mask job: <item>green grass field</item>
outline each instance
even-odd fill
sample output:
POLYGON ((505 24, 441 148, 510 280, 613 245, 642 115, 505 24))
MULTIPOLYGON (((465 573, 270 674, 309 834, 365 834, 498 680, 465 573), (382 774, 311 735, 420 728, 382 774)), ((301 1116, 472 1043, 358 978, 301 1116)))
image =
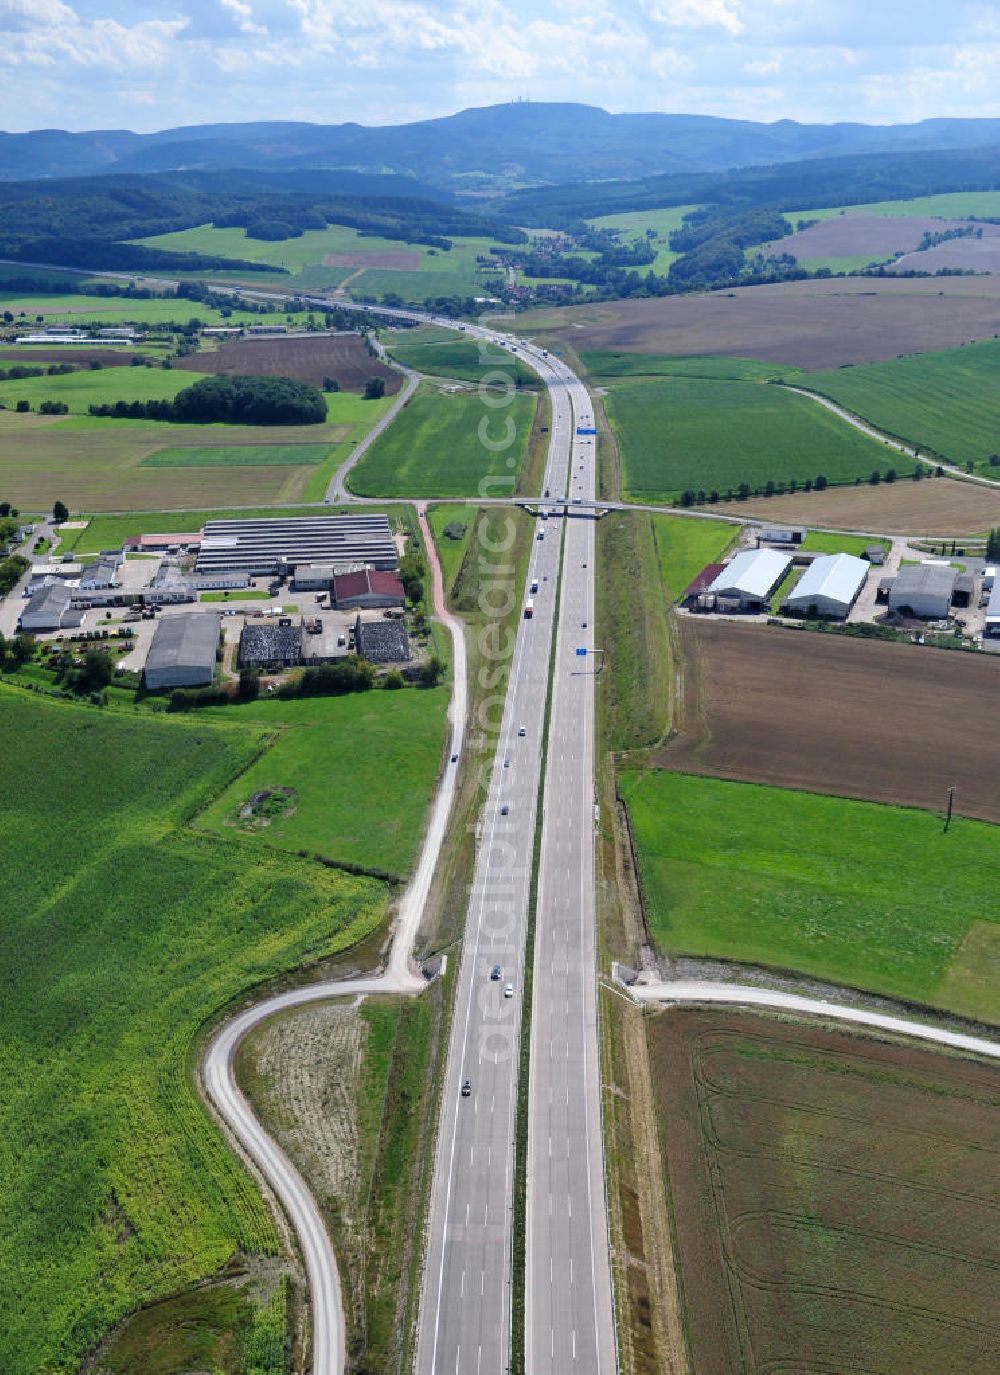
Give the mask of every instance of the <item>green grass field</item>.
POLYGON ((752 359, 709 355, 677 356, 621 352, 603 350, 582 352, 580 356, 590 376, 596 380, 636 377, 666 377, 765 382, 771 379, 794 380, 802 376, 801 370, 789 365, 752 359))
POLYGON ((651 270, 659 275, 666 275, 671 264, 680 255, 669 249, 669 233, 680 227, 686 214, 698 208, 696 205, 683 206, 608 215, 588 220, 589 225, 599 229, 617 229, 621 231, 620 240, 623 244, 646 240, 648 229, 655 233, 656 259, 652 264, 631 270, 644 274, 651 270))
POLYGON ((385 888, 272 849, 187 829, 184 822, 254 758, 260 737, 258 725, 222 725, 203 718, 174 720, 49 701, 15 688, 0 688, 7 787, 0 799, 0 819, 7 842, 0 857, 0 959, 5 993, 0 1004, 0 1061, 5 1089, 0 1101, 0 1231, 0 1368, 8 1375, 75 1370, 112 1324, 134 1308, 215 1274, 240 1252, 273 1255, 280 1245, 266 1206, 227 1148, 197 1097, 191 1073, 192 1046, 203 1028, 234 996, 274 974, 346 948, 375 929, 385 914, 385 888))
MULTIPOLYGON (((9 311, 16 315, 15 329, 36 323, 36 316, 41 315, 47 324, 70 320, 75 328, 91 322, 99 327, 131 323, 159 326, 171 323, 183 324, 195 318, 207 325, 230 325, 260 323, 268 318, 281 319, 280 315, 262 317, 259 313, 234 309, 229 317, 224 317, 219 309, 200 302, 179 298, 136 299, 94 296, 69 292, 65 294, 43 294, 31 296, 3 291, 0 281, 0 312, 9 311)), ((138 341, 132 351, 146 351, 145 341, 138 341)))
POLYGON ((354 493, 370 496, 441 496, 510 495, 525 461, 537 400, 535 393, 523 392, 511 398, 510 404, 502 409, 488 407, 477 393, 443 391, 431 384, 423 384, 391 425, 374 443, 348 477, 348 485, 354 493), (493 451, 487 444, 504 446, 493 451), (509 435, 514 441, 506 446, 509 435))
POLYGON ((738 528, 727 523, 693 518, 654 515, 652 518, 663 592, 668 601, 676 601, 688 585, 708 563, 719 562, 737 536, 738 528))
POLYGON ((1000 451, 1000 341, 991 340, 940 352, 912 355, 883 362, 854 365, 829 372, 810 373, 807 386, 833 399, 882 429, 960 465, 970 460, 976 468, 989 473, 988 456, 1000 451))
POLYGON ((622 773, 619 786, 629 808, 653 937, 664 952, 728 958, 782 968, 995 1021, 1000 1020, 1000 929, 992 896, 1000 882, 1000 853, 997 827, 962 819, 946 835, 940 817, 927 812, 658 771, 622 773))
MULTIPOLYGON (((297 287, 333 287, 344 283, 347 294, 379 296, 393 291, 409 299, 423 300, 426 296, 479 294, 483 288, 484 274, 475 259, 488 255, 493 239, 455 236, 451 251, 435 250, 423 245, 365 235, 345 226, 331 225, 327 229, 307 231, 298 238, 269 242, 247 238, 242 228, 217 228, 210 224, 136 241, 166 250, 217 254, 282 267, 295 278, 297 287), (387 253, 415 255, 413 269, 393 269, 379 266, 378 257, 387 253), (351 265, 323 266, 323 259, 329 254, 349 254, 358 261, 351 265)), ((253 274, 261 282, 289 280, 277 274, 253 274)), ((495 267, 484 275, 498 275, 495 267)))
POLYGON ((503 378, 536 388, 541 386, 538 376, 518 358, 503 350, 491 347, 482 352, 477 340, 457 338, 453 333, 448 339, 423 341, 410 337, 418 331, 390 332, 385 341, 391 355, 404 365, 427 375, 447 377, 479 383, 485 380, 492 385, 503 386, 503 378))
POLYGON ((808 531, 800 547, 806 550, 824 553, 846 553, 859 557, 863 556, 865 549, 876 544, 888 553, 890 541, 843 534, 808 531))
POLYGON ((214 802, 196 823, 244 842, 254 852, 274 846, 293 851, 305 850, 335 860, 404 875, 410 868, 421 833, 425 805, 441 762, 448 691, 443 686, 432 690, 374 691, 343 697, 283 701, 263 700, 245 706, 221 708, 222 716, 276 732, 273 745, 214 802), (293 787, 292 816, 276 816, 264 828, 236 821, 239 808, 257 790, 293 787))
POLYGON ((435 546, 442 569, 446 595, 450 596, 472 534, 477 512, 473 505, 447 504, 433 506, 428 509, 427 517, 434 539, 435 546), (449 526, 456 530, 460 526, 463 532, 460 538, 452 538, 445 534, 445 529, 449 526))
POLYGON ((46 376, 0 382, 0 403, 12 410, 21 399, 29 401, 33 411, 44 400, 62 401, 67 404, 71 413, 85 414, 91 403, 102 404, 119 400, 132 401, 172 399, 177 393, 200 379, 203 374, 181 370, 123 366, 88 369, 58 376, 46 376))
POLYGON ((291 466, 321 463, 331 451, 327 445, 261 445, 252 446, 182 447, 160 449, 144 459, 141 467, 200 467, 221 466, 230 467, 291 466))
POLYGON ((751 489, 824 475, 832 485, 893 467, 900 473, 911 473, 914 464, 901 455, 887 456, 887 451, 814 403, 777 387, 738 381, 706 381, 692 377, 612 383, 605 404, 621 452, 623 496, 634 501, 669 501, 685 490, 717 491, 724 500, 745 481, 751 489))
POLYGON ((833 218, 842 214, 862 214, 892 217, 919 217, 961 218, 977 216, 991 217, 1000 215, 1000 190, 946 193, 902 200, 883 201, 849 206, 818 209, 785 211, 785 216, 794 227, 800 219, 816 220, 833 218))

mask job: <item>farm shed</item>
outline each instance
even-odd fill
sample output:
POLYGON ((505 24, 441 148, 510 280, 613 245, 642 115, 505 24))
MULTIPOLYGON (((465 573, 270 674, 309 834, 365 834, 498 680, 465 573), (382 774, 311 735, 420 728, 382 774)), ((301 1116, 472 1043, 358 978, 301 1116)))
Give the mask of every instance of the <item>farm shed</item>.
POLYGON ((362 563, 320 563, 300 564, 295 567, 292 584, 293 590, 330 590, 334 578, 343 574, 361 571, 367 566, 362 563))
POLYGON ((970 572, 961 572, 956 579, 953 596, 953 606, 960 608, 968 608, 973 604, 976 594, 976 576, 970 572))
POLYGON ((914 616, 932 619, 941 619, 947 617, 953 596, 958 573, 956 569, 946 564, 927 562, 903 567, 894 580, 888 596, 889 609, 893 611, 909 610, 914 616))
POLYGON ((405 597, 403 585, 394 573, 379 570, 365 569, 360 571, 342 575, 334 579, 334 603, 338 609, 404 607, 405 597))
POLYGON ((248 622, 241 633, 239 647, 239 663, 241 668, 246 667, 273 671, 297 666, 303 661, 303 625, 283 625, 266 622, 248 622))
POLYGON ((80 577, 80 591, 91 591, 106 590, 116 586, 118 579, 118 565, 110 560, 101 559, 83 568, 80 577))
POLYGON ((1000 584, 995 584, 990 593, 985 615, 984 629, 983 633, 985 637, 992 638, 1000 637, 1000 584))
POLYGON ((368 563, 378 568, 395 569, 398 565, 398 553, 387 515, 358 514, 353 516, 280 518, 249 520, 215 520, 207 522, 203 531, 196 569, 199 575, 224 569, 239 569, 255 575, 282 574, 301 563, 368 563))
POLYGON ((209 685, 213 679, 220 633, 220 618, 218 614, 201 612, 165 616, 157 625, 145 666, 145 684, 150 691, 167 688, 209 685))
POLYGON ((884 547, 880 544, 870 544, 863 549, 863 556, 871 565, 880 566, 884 563, 885 555, 884 547))
POLYGON ((706 592, 736 602, 742 611, 757 611, 763 609, 775 587, 779 584, 792 564, 791 556, 774 550, 764 548, 739 552, 709 585, 706 592))
MULTIPOLYGON (((63 582, 53 581, 33 595, 22 612, 19 623, 21 630, 31 633, 56 631, 63 628, 70 622, 72 590, 63 582)), ((73 624, 79 624, 78 620, 73 624)))
POLYGON ((764 526, 761 531, 758 543, 790 545, 800 545, 804 540, 806 532, 804 528, 793 528, 773 526, 764 526))
POLYGON ((394 664, 410 661, 411 655, 407 633, 401 621, 390 621, 384 620, 363 622, 359 614, 355 624, 355 647, 358 655, 373 664, 394 664))
POLYGON ((844 553, 820 556, 810 564, 784 604, 791 611, 804 615, 812 614, 833 619, 846 619, 865 583, 870 566, 866 560, 844 553))

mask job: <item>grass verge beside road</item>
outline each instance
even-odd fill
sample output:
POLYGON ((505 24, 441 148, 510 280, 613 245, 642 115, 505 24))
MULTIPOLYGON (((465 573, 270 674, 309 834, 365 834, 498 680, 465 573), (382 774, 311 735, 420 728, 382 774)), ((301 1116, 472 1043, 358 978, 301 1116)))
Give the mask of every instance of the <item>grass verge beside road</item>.
POLYGON ((1000 990, 994 974, 1000 963, 1000 924, 994 920, 991 896, 1000 880, 996 827, 962 819, 945 834, 941 817, 929 812, 653 770, 622 773, 619 787, 629 810, 640 865, 649 931, 663 953, 717 957, 789 969, 836 983, 885 994, 991 1022, 1000 1021, 1000 990))

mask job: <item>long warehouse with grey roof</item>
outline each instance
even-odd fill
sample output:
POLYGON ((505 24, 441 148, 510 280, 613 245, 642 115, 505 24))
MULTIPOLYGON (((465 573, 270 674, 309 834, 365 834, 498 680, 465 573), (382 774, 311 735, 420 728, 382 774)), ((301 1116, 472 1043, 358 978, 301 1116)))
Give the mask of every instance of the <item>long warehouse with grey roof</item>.
POLYGON ((309 563, 366 564, 375 568, 393 570, 398 566, 398 553, 387 515, 359 514, 350 516, 312 517, 207 521, 204 527, 196 568, 199 574, 225 570, 241 570, 253 575, 284 573, 296 565, 309 563))
POLYGON ((216 613, 197 612, 165 616, 157 625, 145 666, 145 679, 148 690, 186 686, 200 686, 210 684, 213 679, 220 633, 220 616, 216 613))
POLYGON ((838 619, 846 619, 866 582, 870 566, 867 561, 846 553, 837 553, 821 556, 812 562, 783 604, 791 611, 806 615, 812 614, 838 619))

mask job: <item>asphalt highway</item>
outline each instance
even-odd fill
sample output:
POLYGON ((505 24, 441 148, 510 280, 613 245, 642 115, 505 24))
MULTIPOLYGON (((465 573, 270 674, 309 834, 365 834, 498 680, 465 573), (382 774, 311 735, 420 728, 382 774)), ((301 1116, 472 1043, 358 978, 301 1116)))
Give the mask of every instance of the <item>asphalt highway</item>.
MULTIPOLYGON (((417 1370, 420 1374, 475 1375, 508 1371, 511 1355, 512 1234, 516 1097, 526 929, 547 694, 563 525, 576 522, 538 520, 527 579, 539 583, 535 594, 513 588, 519 605, 533 597, 533 618, 520 617, 492 768, 489 776, 459 973, 436 1154, 418 1342, 417 1370), (460 1092, 465 1079, 471 1086, 467 1097, 460 1092)), ((565 374, 539 352, 529 358, 549 387, 553 408, 545 483, 553 491, 567 490, 574 417, 565 374)), ((497 554, 498 580, 512 582, 512 568, 497 554)))
MULTIPOLYGON (((595 519, 589 514, 567 519, 553 675, 536 916, 528 1123, 525 1368, 533 1375, 609 1375, 617 1368, 604 1181, 598 1037, 595 886, 594 695, 602 655, 594 639, 595 519)), ((593 410, 586 388, 566 369, 566 386, 575 417, 570 488, 570 499, 592 499, 596 484, 595 437, 578 431, 593 428, 593 410)))

